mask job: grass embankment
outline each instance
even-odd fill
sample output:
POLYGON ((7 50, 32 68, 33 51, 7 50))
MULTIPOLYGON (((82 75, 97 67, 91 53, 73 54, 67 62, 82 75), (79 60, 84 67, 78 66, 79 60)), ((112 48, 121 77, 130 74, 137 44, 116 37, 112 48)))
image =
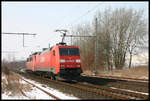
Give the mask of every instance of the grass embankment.
MULTIPOLYGON (((129 78, 144 79, 149 79, 149 66, 138 66, 134 67, 130 68, 131 69, 126 68, 122 70, 118 70, 108 71, 100 71, 98 75, 101 76, 111 76, 124 77, 129 78)), ((89 71, 86 71, 82 74, 84 75, 93 76, 94 74, 93 73, 89 71)))
POLYGON ((31 90, 31 86, 30 88, 29 84, 22 83, 22 81, 20 77, 20 76, 17 75, 11 72, 11 68, 12 68, 10 64, 6 63, 3 63, 2 66, 2 73, 1 75, 2 79, 1 84, 2 82, 2 93, 5 93, 10 96, 15 96, 17 95, 22 96, 20 95, 26 96, 24 92, 24 91, 28 91, 31 90))

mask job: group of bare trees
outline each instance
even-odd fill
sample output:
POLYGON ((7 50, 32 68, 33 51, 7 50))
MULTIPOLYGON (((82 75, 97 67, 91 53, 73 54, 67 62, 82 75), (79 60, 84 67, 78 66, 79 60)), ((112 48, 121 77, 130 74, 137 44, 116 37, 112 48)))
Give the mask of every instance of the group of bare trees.
MULTIPOLYGON (((132 9, 118 8, 112 11, 110 7, 103 12, 97 11, 94 17, 95 18, 97 18, 98 40, 99 50, 99 68, 97 69, 104 70, 112 70, 113 68, 117 69, 121 69, 124 67, 126 60, 126 55, 130 53, 129 69, 131 66, 132 60, 132 56, 133 52, 137 46, 142 45, 144 44, 144 40, 145 36, 148 37, 148 27, 147 20, 143 15, 144 10, 135 11, 137 10, 132 9)), ((94 46, 95 40, 94 38, 74 38, 73 42, 74 44, 79 46, 81 53, 81 57, 83 65, 83 69, 88 69, 93 70, 94 64, 95 44, 94 46)), ((93 18, 93 23, 91 25, 90 23, 80 24, 72 28, 72 34, 77 35, 95 35, 95 21, 93 18)))

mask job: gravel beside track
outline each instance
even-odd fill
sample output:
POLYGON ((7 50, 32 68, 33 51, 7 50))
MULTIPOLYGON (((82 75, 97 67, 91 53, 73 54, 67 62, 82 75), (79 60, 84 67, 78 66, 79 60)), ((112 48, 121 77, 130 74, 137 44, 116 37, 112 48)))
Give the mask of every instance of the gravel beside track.
POLYGON ((87 86, 94 89, 99 90, 104 90, 105 91, 114 93, 128 96, 129 97, 134 97, 136 99, 146 99, 149 97, 146 95, 133 92, 125 91, 124 90, 109 88, 111 87, 100 86, 89 84, 77 83, 78 85, 87 86))
POLYGON ((148 82, 144 82, 130 81, 126 80, 114 79, 106 78, 94 77, 82 76, 78 79, 75 79, 79 82, 85 82, 91 84, 103 86, 110 87, 114 87, 122 89, 132 90, 134 91, 148 93, 149 91, 149 86, 148 82))
MULTIPOLYGON (((55 89, 59 89, 60 91, 68 94, 72 94, 72 95, 81 99, 120 99, 124 100, 139 99, 148 99, 148 95, 145 95, 131 92, 123 91, 117 89, 113 89, 109 87, 108 88, 108 84, 107 85, 99 86, 87 84, 83 84, 83 79, 81 78, 77 81, 82 81, 82 83, 80 82, 63 82, 54 80, 50 80, 50 79, 37 76, 33 75, 34 74, 20 73, 21 75, 25 76, 25 77, 36 81, 47 85, 48 86, 49 86, 55 89)), ((107 82, 108 83, 108 79, 107 82)), ((93 80, 94 82, 94 79, 93 80)))
POLYGON ((67 85, 71 85, 69 83, 61 82, 62 81, 57 81, 46 78, 45 78, 31 74, 22 73, 18 73, 21 75, 29 79, 33 80, 42 84, 46 84, 48 86, 58 90, 69 95, 71 94, 72 95, 79 98, 80 99, 112 99, 111 97, 107 97, 100 95, 90 92, 79 89, 74 87, 72 87, 67 85), (63 84, 65 83, 66 85, 63 84))

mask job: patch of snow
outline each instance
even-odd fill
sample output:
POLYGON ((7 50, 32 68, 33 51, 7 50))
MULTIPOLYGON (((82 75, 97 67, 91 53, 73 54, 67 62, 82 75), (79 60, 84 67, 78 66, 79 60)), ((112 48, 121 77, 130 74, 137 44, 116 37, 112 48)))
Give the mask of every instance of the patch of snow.
POLYGON ((2 81, 3 79, 7 82, 5 83, 8 84, 7 77, 8 76, 4 75, 2 77, 2 81))
MULTIPOLYGON (((31 89, 33 90, 27 91, 23 91, 26 96, 14 95, 16 96, 9 96, 12 95, 11 92, 7 93, 6 92, 2 93, 2 99, 44 99, 55 100, 54 98, 48 95, 44 92, 35 87, 31 85, 31 89)), ((49 87, 45 85, 39 83, 32 80, 30 80, 25 78, 23 78, 29 82, 33 83, 34 84, 40 88, 45 90, 45 91, 49 92, 54 95, 61 99, 80 99, 78 98, 77 98, 71 95, 67 95, 55 89, 49 87)), ((23 80, 18 81, 23 84, 29 84, 23 80)), ((2 79, 6 79, 7 80, 5 76, 2 76, 2 79)))
POLYGON ((16 99, 29 99, 27 97, 23 96, 10 96, 11 93, 6 94, 8 93, 2 93, 2 99, 11 99, 9 100, 16 99))
POLYGON ((32 91, 28 92, 25 92, 25 94, 28 98, 29 99, 55 99, 53 98, 42 91, 35 87, 34 88, 33 86, 32 91))
POLYGON ((51 93, 52 94, 53 94, 61 99, 80 99, 71 95, 67 95, 55 89, 49 87, 45 85, 39 83, 32 80, 30 80, 25 78, 23 78, 29 82, 33 83, 40 88, 46 91, 51 93), (43 88, 43 86, 44 86, 44 87, 43 88))
MULTIPOLYGON (((132 66, 146 65, 148 65, 149 59, 148 52, 142 52, 140 53, 139 53, 135 55, 132 56, 132 66)), ((128 67, 130 57, 129 53, 126 57, 126 64, 128 67)))
POLYGON ((20 83, 22 84, 26 84, 28 83, 23 80, 19 80, 20 83))
MULTIPOLYGON (((21 72, 25 72, 25 69, 20 69, 21 72)), ((21 68, 21 67, 20 66, 20 68, 21 68)))

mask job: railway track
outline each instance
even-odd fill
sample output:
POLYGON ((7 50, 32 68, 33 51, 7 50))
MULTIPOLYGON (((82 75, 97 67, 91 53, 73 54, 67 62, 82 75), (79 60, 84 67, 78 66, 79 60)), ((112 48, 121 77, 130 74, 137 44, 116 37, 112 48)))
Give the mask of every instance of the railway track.
POLYGON ((137 99, 148 99, 148 96, 146 95, 133 92, 125 91, 126 90, 122 90, 115 88, 117 89, 114 89, 110 87, 99 86, 90 84, 76 83, 79 85, 83 86, 87 86, 94 89, 98 90, 102 90, 114 93, 122 95, 125 95, 129 97, 133 97, 137 99))
MULTIPOLYGON (((106 87, 93 85, 89 84, 77 83, 69 83, 53 80, 51 80, 47 78, 43 78, 38 76, 32 75, 35 78, 39 79, 43 81, 46 81, 47 83, 54 82, 52 83, 62 85, 72 88, 70 89, 74 88, 79 89, 85 92, 89 92, 93 94, 95 94, 99 96, 103 96, 104 98, 113 99, 118 99, 127 100, 142 99, 148 99, 148 95, 145 95, 131 92, 119 90, 120 89, 114 89, 106 87)), ((30 76, 31 77, 31 73, 30 76)), ((29 77, 29 74, 28 75, 29 77)))
POLYGON ((139 85, 138 83, 136 84, 133 83, 133 84, 126 82, 119 82, 116 84, 117 83, 112 83, 107 86, 110 87, 114 87, 122 89, 129 89, 134 91, 141 92, 148 93, 148 87, 149 89, 148 85, 139 85))
MULTIPOLYGON (((52 94, 49 92, 48 92, 41 88, 30 82, 26 80, 21 77, 21 81, 22 80, 31 85, 37 88, 45 93, 53 98, 57 100, 61 100, 61 99, 53 94, 52 94)), ((19 74, 19 76, 20 76, 20 75, 19 74)))
POLYGON ((135 91, 140 92, 148 93, 148 87, 149 89, 148 82, 144 82, 130 81, 117 79, 103 78, 98 77, 100 78, 94 77, 88 77, 82 76, 84 77, 80 77, 82 78, 76 81, 81 82, 87 82, 87 83, 101 86, 114 87, 122 89, 126 89, 129 90, 127 89, 135 91))

